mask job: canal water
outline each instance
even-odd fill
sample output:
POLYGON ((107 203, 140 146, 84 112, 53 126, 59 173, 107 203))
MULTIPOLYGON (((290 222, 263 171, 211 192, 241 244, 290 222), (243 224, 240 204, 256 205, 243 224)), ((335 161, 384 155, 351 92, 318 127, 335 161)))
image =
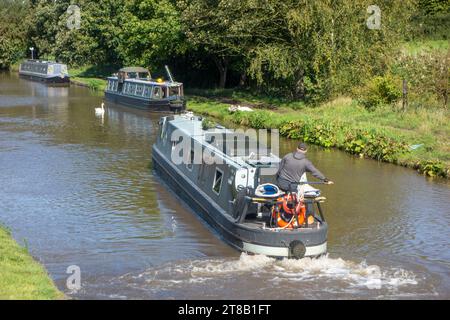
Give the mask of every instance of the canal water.
MULTIPOLYGON (((158 115, 106 104, 106 111, 103 117, 96 116, 94 110, 102 102, 102 95, 81 87, 50 87, 18 78, 16 74, 0 73, 0 221, 11 229, 14 237, 20 244, 27 246, 34 257, 43 263, 59 288, 71 297, 78 299, 219 299, 223 298, 240 299, 450 299, 450 185, 448 181, 427 179, 411 170, 370 160, 358 159, 338 151, 325 151, 312 147, 308 155, 319 169, 335 181, 335 185, 321 188, 327 199, 325 211, 329 224, 329 256, 318 259, 282 260, 241 254, 225 244, 151 172, 151 146, 154 141, 158 115), (68 266, 77 265, 81 272, 81 289, 76 291, 67 289, 68 266)), ((295 141, 281 140, 281 153, 290 152, 295 146, 295 141)))

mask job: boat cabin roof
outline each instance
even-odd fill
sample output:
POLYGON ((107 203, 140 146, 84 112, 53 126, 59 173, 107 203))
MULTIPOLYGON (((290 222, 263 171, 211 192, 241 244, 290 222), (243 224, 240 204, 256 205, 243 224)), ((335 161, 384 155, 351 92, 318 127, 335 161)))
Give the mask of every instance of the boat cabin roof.
MULTIPOLYGON (((177 87, 182 85, 183 84, 179 82, 175 82, 167 81, 159 82, 153 79, 148 79, 150 80, 139 78, 126 78, 125 81, 128 82, 141 84, 154 85, 172 87, 177 87)), ((118 76, 113 76, 106 78, 109 80, 118 80, 118 76)))
MULTIPOLYGON (((281 159, 277 156, 269 152, 265 155, 261 156, 253 153, 253 152, 248 155, 234 155, 229 152, 232 151, 225 148, 221 149, 217 148, 221 145, 215 143, 214 137, 221 136, 224 145, 228 138, 236 142, 239 141, 244 142, 252 137, 241 132, 236 132, 232 129, 228 129, 219 125, 214 128, 206 130, 203 130, 202 125, 202 118, 186 112, 186 114, 164 117, 168 121, 187 136, 189 136, 203 145, 213 148, 215 153, 223 157, 225 161, 231 161, 242 167, 277 167, 281 159)), ((269 149, 260 142, 260 148, 265 147, 269 149)), ((244 150, 232 150, 238 152, 244 150)))
POLYGON ((28 59, 24 61, 23 60, 22 64, 26 64, 27 63, 36 65, 38 64, 43 65, 41 64, 50 65, 65 65, 65 64, 53 61, 40 60, 34 59, 28 59))
POLYGON ((150 73, 148 69, 141 67, 124 67, 119 70, 119 72, 132 73, 150 73))

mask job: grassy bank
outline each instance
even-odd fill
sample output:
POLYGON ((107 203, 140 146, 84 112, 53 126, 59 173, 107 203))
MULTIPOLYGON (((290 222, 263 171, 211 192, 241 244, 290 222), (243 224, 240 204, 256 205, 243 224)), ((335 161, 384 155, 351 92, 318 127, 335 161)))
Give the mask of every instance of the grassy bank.
POLYGON ((394 112, 390 107, 381 108, 374 111, 369 111, 359 105, 355 100, 348 98, 340 98, 317 107, 310 107, 296 102, 291 105, 285 102, 278 106, 271 101, 264 101, 251 105, 255 101, 241 100, 240 94, 222 97, 218 94, 212 99, 208 92, 209 97, 191 96, 188 103, 188 108, 197 113, 210 116, 222 121, 254 128, 276 128, 280 130, 280 134, 285 137, 304 141, 327 148, 335 147, 360 157, 366 157, 413 168, 429 176, 450 177, 450 149, 449 145, 450 129, 448 125, 450 117, 448 111, 443 109, 435 110, 414 110, 403 113, 394 112), (251 112, 238 112, 230 113, 228 109, 230 101, 252 106, 266 106, 251 112), (268 105, 272 109, 266 109, 268 105))
POLYGON ((409 54, 416 54, 421 53, 425 51, 438 51, 445 52, 450 49, 449 48, 449 40, 440 40, 425 39, 421 40, 406 42, 402 45, 402 51, 409 54))
POLYGON ((44 267, 34 260, 27 251, 27 249, 20 246, 13 240, 9 231, 0 225, 0 299, 27 299, 37 300, 60 299, 64 298, 63 293, 58 290, 51 279, 48 275, 44 267))
POLYGON ((87 87, 93 90, 97 90, 101 91, 105 90, 107 84, 106 77, 111 75, 113 67, 107 67, 101 68, 90 66, 86 66, 82 67, 74 68, 69 68, 69 74, 71 77, 71 83, 87 87))

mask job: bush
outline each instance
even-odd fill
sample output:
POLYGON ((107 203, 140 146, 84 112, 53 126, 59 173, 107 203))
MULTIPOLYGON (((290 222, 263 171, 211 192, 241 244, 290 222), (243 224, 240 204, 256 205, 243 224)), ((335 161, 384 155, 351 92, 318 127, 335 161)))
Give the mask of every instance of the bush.
POLYGON ((402 93, 397 82, 391 75, 388 75, 383 77, 378 76, 369 81, 366 85, 361 91, 359 95, 359 99, 362 105, 368 109, 372 110, 382 105, 392 105, 396 103, 401 97, 402 93))
POLYGON ((437 39, 448 39, 448 31, 450 27, 450 13, 448 13, 448 9, 438 12, 434 12, 430 15, 421 15, 414 17, 411 22, 411 27, 413 28, 412 33, 416 38, 437 39))
POLYGON ((204 118, 202 121, 202 129, 205 130, 211 129, 215 127, 216 125, 217 124, 213 121, 208 119, 209 118, 204 118))
POLYGON ((330 123, 325 123, 321 121, 312 119, 307 119, 303 121, 293 121, 285 123, 280 126, 280 134, 289 138, 294 139, 300 140, 327 148, 335 146, 337 142, 336 137, 336 133, 337 131, 336 126, 330 123))
POLYGON ((313 81, 308 77, 304 77, 303 81, 305 90, 305 94, 304 98, 306 102, 312 105, 316 105, 329 99, 330 97, 331 89, 330 82, 325 80, 318 79, 317 81, 313 81))
POLYGON ((415 100, 420 100, 427 96, 433 95, 436 102, 432 104, 440 104, 444 107, 448 105, 449 85, 450 76, 449 72, 450 66, 450 54, 437 51, 428 51, 415 55, 403 54, 398 58, 393 67, 393 72, 408 81, 409 93, 410 98, 410 102, 415 102, 415 100))
POLYGON ((249 117, 249 125, 253 128, 257 129, 261 129, 265 128, 269 129, 272 115, 268 112, 260 111, 254 111, 252 112, 247 112, 247 113, 249 117))
POLYGON ((437 176, 444 177, 449 177, 450 175, 450 169, 445 166, 442 162, 433 160, 425 160, 427 161, 422 161, 417 164, 417 168, 419 172, 428 176, 433 177, 437 176))
POLYGON ((343 146, 344 150, 353 154, 357 154, 362 157, 364 156, 381 161, 396 163, 399 155, 409 151, 407 143, 397 141, 379 132, 371 132, 364 130, 357 130, 356 132, 347 132, 343 146))
POLYGON ((232 122, 240 125, 247 126, 251 127, 255 129, 264 129, 262 128, 270 129, 272 122, 272 117, 271 113, 265 111, 261 111, 245 112, 239 111, 232 114, 232 122))

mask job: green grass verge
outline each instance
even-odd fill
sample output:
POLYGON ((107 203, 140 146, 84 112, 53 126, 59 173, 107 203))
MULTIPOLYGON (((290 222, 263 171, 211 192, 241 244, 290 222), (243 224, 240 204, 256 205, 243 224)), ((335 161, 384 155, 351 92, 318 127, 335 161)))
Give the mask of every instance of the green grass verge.
POLYGON ((27 251, 27 249, 20 246, 13 240, 9 231, 0 225, 0 299, 18 299, 35 300, 64 299, 64 294, 58 290, 51 279, 48 275, 44 267, 33 259, 27 251))
POLYGON ((433 40, 427 39, 429 40, 422 40, 405 42, 402 47, 403 51, 409 54, 416 54, 421 53, 425 51, 438 51, 445 52, 449 50, 449 40, 433 40))
POLYGON ((107 83, 106 80, 93 78, 79 77, 71 77, 71 83, 78 85, 87 87, 92 90, 100 91, 104 91, 106 87, 107 83))
POLYGON ((85 86, 93 90, 101 91, 105 90, 107 84, 106 77, 112 74, 116 70, 115 67, 111 66, 102 67, 102 68, 90 66, 86 66, 82 67, 74 68, 69 68, 69 74, 71 78, 71 83, 78 85, 85 86))

